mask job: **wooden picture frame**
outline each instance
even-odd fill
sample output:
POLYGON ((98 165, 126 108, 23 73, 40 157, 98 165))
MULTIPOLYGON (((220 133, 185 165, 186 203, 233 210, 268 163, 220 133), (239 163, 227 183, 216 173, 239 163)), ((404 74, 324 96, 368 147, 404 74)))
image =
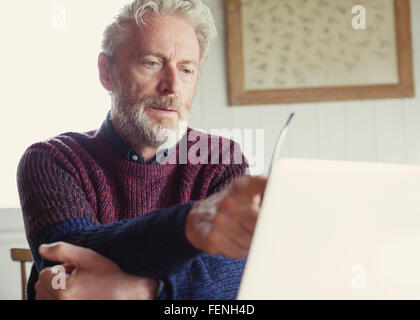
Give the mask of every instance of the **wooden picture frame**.
POLYGON ((371 99, 402 98, 414 96, 414 85, 413 64, 409 0, 394 0, 397 57, 398 83, 394 84, 387 84, 315 87, 278 89, 247 90, 245 86, 245 70, 243 46, 241 7, 241 0, 225 0, 226 28, 227 54, 227 62, 229 105, 285 104, 296 103, 330 101, 371 99))

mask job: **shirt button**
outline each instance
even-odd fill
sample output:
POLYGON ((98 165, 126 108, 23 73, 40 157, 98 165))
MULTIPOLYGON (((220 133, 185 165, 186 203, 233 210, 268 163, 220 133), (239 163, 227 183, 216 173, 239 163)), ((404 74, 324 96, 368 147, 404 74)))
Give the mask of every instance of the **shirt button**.
POLYGON ((138 161, 139 159, 140 158, 136 155, 133 155, 132 158, 133 161, 138 161))

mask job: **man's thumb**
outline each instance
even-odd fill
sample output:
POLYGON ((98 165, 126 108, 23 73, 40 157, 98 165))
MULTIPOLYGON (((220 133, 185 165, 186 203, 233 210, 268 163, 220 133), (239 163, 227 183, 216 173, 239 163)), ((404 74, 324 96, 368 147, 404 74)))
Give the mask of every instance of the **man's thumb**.
POLYGON ((99 264, 102 257, 92 250, 85 248, 79 247, 68 243, 62 242, 58 242, 46 245, 41 245, 39 248, 39 254, 45 259, 49 261, 55 262, 59 262, 72 265, 77 268, 85 268, 94 267, 98 262, 99 264))
POLYGON ((251 177, 246 177, 246 184, 243 185, 243 191, 247 194, 250 199, 254 199, 258 195, 262 196, 265 190, 267 183, 267 177, 261 176, 249 176, 251 177))

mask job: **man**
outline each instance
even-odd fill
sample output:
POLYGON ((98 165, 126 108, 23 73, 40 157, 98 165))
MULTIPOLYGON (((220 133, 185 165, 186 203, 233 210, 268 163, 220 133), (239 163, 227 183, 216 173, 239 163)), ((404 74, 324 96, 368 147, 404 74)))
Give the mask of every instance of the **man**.
POLYGON ((66 133, 52 139, 32 145, 23 156, 18 167, 18 185, 27 236, 35 262, 28 286, 28 297, 41 299, 235 299, 258 214, 259 200, 265 187, 265 177, 236 178, 246 175, 247 163, 235 142, 225 139, 210 137, 206 154, 197 155, 192 137, 209 138, 183 125, 189 115, 201 68, 207 55, 208 43, 215 34, 214 21, 208 8, 198 0, 138 0, 127 6, 105 32, 102 51, 98 61, 100 81, 112 98, 111 110, 101 128, 87 133, 66 133), (55 274, 51 261, 63 264, 67 272, 65 290, 58 290, 52 285, 55 274), (183 165, 180 160, 186 154, 187 161, 183 165), (46 247, 40 245, 61 241, 46 247), (175 132, 181 133, 173 140, 175 132))

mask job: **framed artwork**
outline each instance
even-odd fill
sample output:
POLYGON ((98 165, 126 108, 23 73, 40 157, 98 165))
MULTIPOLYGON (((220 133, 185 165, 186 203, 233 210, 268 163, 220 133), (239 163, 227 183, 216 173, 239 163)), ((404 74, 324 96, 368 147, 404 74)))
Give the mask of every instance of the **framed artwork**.
POLYGON ((413 66, 409 0, 225 0, 227 43, 227 61, 229 96, 229 105, 272 104, 348 100, 414 97, 413 66), (354 28, 355 15, 353 10, 355 6, 364 6, 366 19, 365 29, 354 28))

